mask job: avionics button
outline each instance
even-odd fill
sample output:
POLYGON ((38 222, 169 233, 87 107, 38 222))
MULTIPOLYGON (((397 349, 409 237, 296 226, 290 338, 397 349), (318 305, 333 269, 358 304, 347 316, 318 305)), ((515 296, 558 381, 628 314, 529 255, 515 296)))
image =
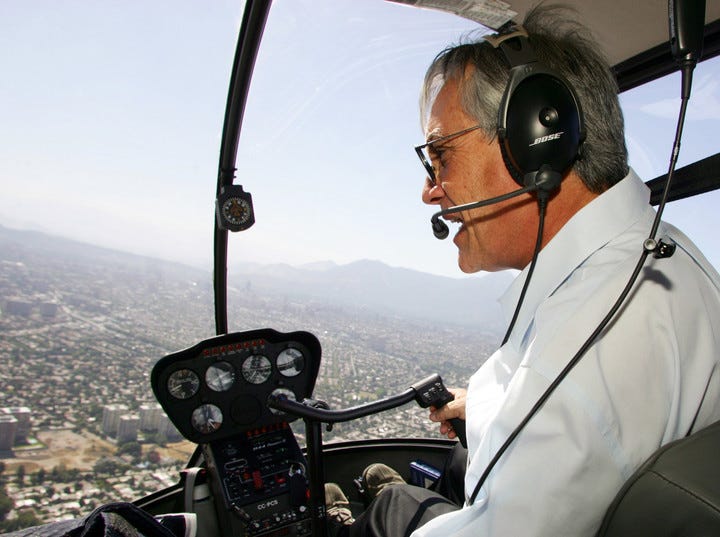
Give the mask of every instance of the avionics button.
POLYGON ((255 490, 261 490, 264 486, 264 485, 261 474, 259 470, 257 470, 252 473, 253 482, 255 490))

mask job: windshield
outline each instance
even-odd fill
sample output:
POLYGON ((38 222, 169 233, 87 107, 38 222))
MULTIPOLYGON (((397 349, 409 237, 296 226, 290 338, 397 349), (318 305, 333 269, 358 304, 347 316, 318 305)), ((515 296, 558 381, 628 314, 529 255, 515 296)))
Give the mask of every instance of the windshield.
MULTIPOLYGON (((0 388, 2 438, 14 440, 1 448, 3 487, 15 505, 7 520, 42 521, 84 514, 103 502, 134 499, 176 482, 195 445, 179 438, 157 407, 148 381, 152 365, 163 356, 215 334, 212 313, 212 239, 217 158, 229 77, 243 6, 239 2, 107 3, 64 3, 11 1, 0 4, 0 68, 4 74, 0 87, 0 156, 3 191, 0 201, 0 349, 3 363, 0 388)), ((496 300, 513 276, 504 273, 467 277, 458 270, 455 245, 434 239, 428 222, 432 211, 419 200, 425 173, 412 147, 424 140, 418 116, 418 92, 425 69, 438 51, 479 30, 476 24, 454 16, 381 1, 317 0, 274 3, 257 61, 241 134, 236 182, 253 195, 256 224, 247 231, 231 235, 229 253, 229 330, 271 327, 281 331, 308 330, 320 338, 324 355, 315 394, 337 409, 398 392, 431 373, 440 372, 448 386, 461 385, 499 343, 503 330, 496 300)), ((647 180, 666 172, 678 108, 679 79, 673 76, 623 95, 632 165, 647 180)), ((717 60, 698 67, 679 165, 718 151, 713 135, 720 120, 717 60)), ((396 411, 333 428, 326 441, 429 435, 424 410, 408 405, 396 411)), ((720 246, 710 232, 717 192, 669 206, 668 219, 684 229, 718 267, 720 246)))
MULTIPOLYGON (((648 180, 667 174, 675 134, 680 105, 681 74, 675 73, 622 94, 620 100, 625 115, 626 137, 631 165, 643 179, 648 180)), ((678 168, 717 153, 719 146, 713 132, 720 122, 720 59, 717 57, 698 64, 693 75, 693 88, 686 118, 678 161, 678 168)), ((720 191, 716 190, 699 196, 673 202, 667 205, 663 218, 681 229, 694 241, 716 268, 720 266, 720 242, 713 231, 717 213, 715 209, 720 201, 720 191)))

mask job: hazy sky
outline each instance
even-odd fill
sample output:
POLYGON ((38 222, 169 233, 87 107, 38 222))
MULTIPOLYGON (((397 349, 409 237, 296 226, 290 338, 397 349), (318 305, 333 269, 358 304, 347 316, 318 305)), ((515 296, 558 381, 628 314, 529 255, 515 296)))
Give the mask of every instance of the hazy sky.
MULTIPOLYGON (((0 4, 0 168, 0 224, 40 230, 142 254, 210 266, 219 145, 231 65, 243 2, 226 0, 108 1, 3 0, 0 4)), ((245 115, 236 182, 253 194, 257 223, 251 230, 231 236, 230 259, 297 263, 331 260, 341 263, 366 258, 438 274, 460 276, 453 242, 435 240, 428 225, 432 211, 419 199, 424 173, 411 147, 424 139, 417 115, 417 95, 423 71, 436 53, 476 26, 455 17, 379 2, 348 0, 276 0, 270 14, 245 115)), ((679 77, 671 77, 650 90, 623 95, 632 165, 646 180, 666 171, 679 103, 679 77)), ((720 96, 717 60, 702 72, 698 70, 681 153, 681 165, 717 150, 720 96)), ((716 265, 720 264, 720 243, 710 232, 720 197, 717 193, 668 210, 668 218, 692 235, 716 265)))

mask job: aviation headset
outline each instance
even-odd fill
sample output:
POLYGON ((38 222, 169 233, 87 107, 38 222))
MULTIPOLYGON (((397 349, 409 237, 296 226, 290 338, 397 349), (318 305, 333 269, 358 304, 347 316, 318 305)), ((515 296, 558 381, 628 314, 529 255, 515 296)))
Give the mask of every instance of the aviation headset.
POLYGON ((497 133, 504 162, 511 176, 522 187, 536 186, 540 191, 550 192, 558 187, 563 177, 579 156, 581 146, 585 138, 583 114, 577 95, 571 85, 557 72, 541 63, 528 39, 527 31, 520 26, 514 26, 506 32, 484 37, 487 42, 502 53, 510 68, 510 76, 498 110, 497 133))
POLYGON ((495 35, 484 38, 491 46, 502 53, 510 69, 510 75, 499 106, 497 124, 497 135, 504 163, 511 176, 521 188, 507 194, 462 205, 454 206, 434 213, 430 219, 434 236, 441 240, 449 236, 449 228, 440 218, 446 215, 498 203, 528 192, 536 191, 538 200, 541 204, 541 217, 550 193, 559 187, 563 178, 580 155, 580 149, 585 138, 583 114, 578 98, 572 87, 560 74, 541 63, 528 39, 527 31, 520 26, 505 25, 495 35))

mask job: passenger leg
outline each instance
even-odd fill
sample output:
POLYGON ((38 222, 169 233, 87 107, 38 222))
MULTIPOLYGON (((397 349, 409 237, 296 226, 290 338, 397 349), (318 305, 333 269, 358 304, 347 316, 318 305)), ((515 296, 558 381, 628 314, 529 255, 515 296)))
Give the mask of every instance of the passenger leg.
POLYGON ((447 498, 457 505, 462 506, 465 500, 464 489, 464 482, 467 464, 467 450, 458 442, 452 449, 446 459, 439 480, 429 488, 447 498))
POLYGON ((454 511, 461 507, 436 492, 420 487, 409 485, 394 484, 387 487, 383 490, 349 528, 349 537, 372 537, 403 536, 408 535, 418 527, 439 515, 454 511))

